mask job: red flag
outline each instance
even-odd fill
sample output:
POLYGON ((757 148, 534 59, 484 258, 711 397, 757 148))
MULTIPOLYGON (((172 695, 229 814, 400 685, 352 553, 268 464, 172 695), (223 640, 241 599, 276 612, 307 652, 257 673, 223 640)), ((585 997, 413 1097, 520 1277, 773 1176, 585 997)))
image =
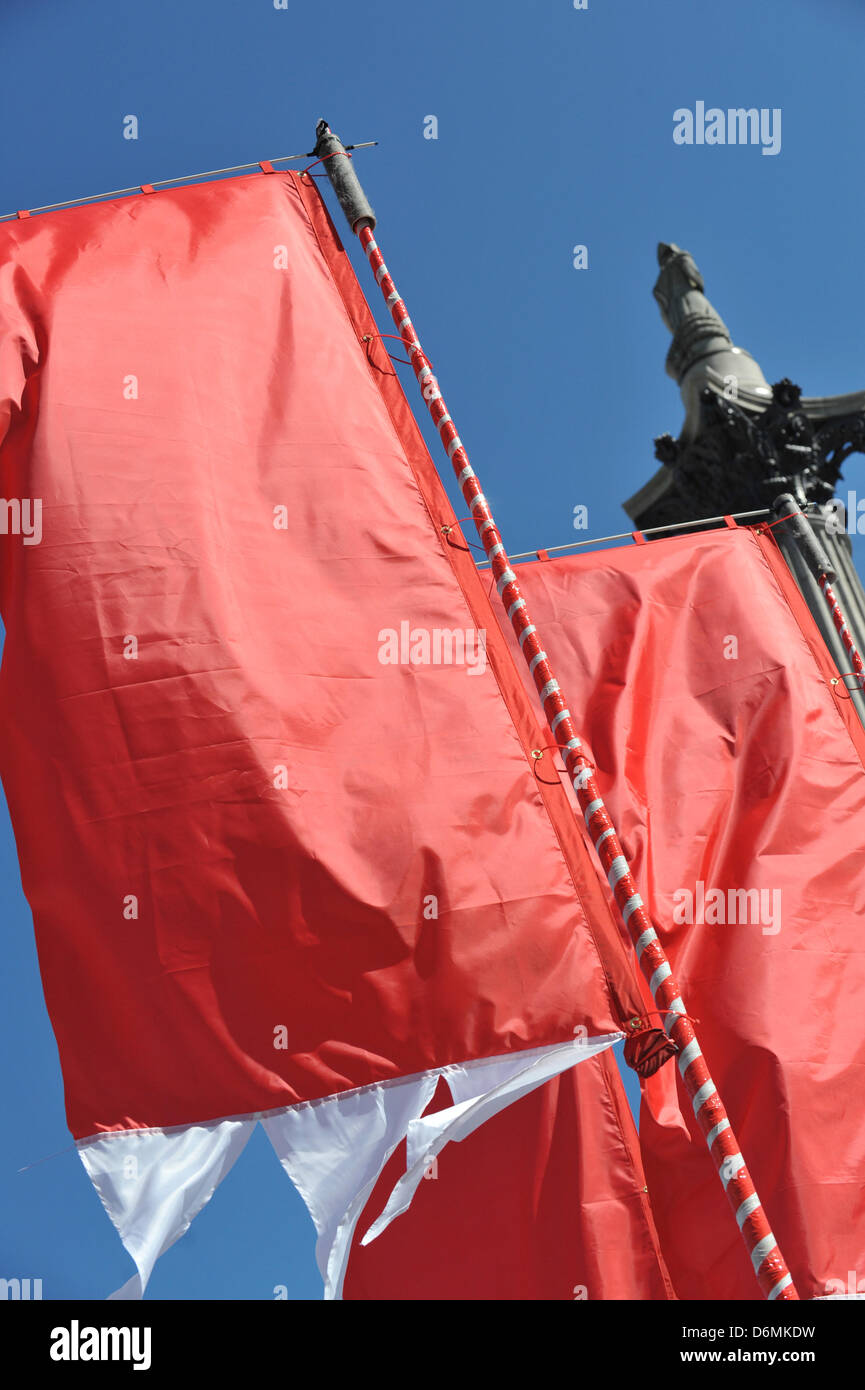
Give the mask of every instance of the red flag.
POLYGON ((36 217, 0 228, 6 289, 0 307, 0 464, 5 498, 39 505, 41 532, 5 543, 0 598, 8 636, 0 683, 0 762, 37 935, 45 992, 63 1063, 68 1119, 84 1160, 139 1266, 138 1293, 158 1252, 178 1235, 238 1154, 259 1114, 319 1224, 322 1268, 337 1292, 351 1229, 386 1158, 408 1131, 438 1152, 452 1128, 413 1130, 445 1066, 460 1104, 460 1134, 522 1093, 615 1040, 640 1001, 635 975, 567 804, 531 775, 538 726, 469 554, 451 541, 452 514, 334 229, 309 179, 286 173, 220 181, 36 217), (127 1158, 148 1181, 123 1185, 127 1158))
MULTIPOLYGON (((847 1286, 850 1271, 865 1271, 862 1205, 865 1188, 865 1131, 857 1098, 865 1055, 862 1027, 865 895, 865 738, 814 623, 768 533, 757 530, 726 530, 521 567, 520 584, 590 746, 605 797, 689 1010, 699 1021, 701 1042, 756 1186, 801 1297, 826 1296, 847 1286)), ((661 1244, 679 1297, 753 1299, 760 1295, 687 1099, 671 1067, 645 1083, 640 1137, 661 1244)))
MULTIPOLYGON (((353 1244, 345 1286, 346 1299, 381 1300, 528 1300, 669 1299, 673 1293, 660 1253, 641 1162, 636 1131, 613 1054, 608 1051, 549 1082, 489 1121, 461 1144, 452 1144, 426 1172, 410 1211, 370 1245, 353 1244)), ((381 1176, 358 1228, 378 1212, 406 1161, 398 1150, 381 1176)), ((442 1081, 438 1105, 451 1104, 442 1081)))

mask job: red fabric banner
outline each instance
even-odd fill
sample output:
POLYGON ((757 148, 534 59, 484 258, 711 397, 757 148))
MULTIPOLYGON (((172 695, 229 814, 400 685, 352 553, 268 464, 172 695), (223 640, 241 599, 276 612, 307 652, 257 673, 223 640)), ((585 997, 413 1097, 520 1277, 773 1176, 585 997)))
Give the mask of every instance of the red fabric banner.
MULTIPOLYGON (((685 1000, 773 1229, 803 1299, 847 1289, 851 1271, 865 1284, 865 1128, 860 1102, 865 1055, 861 1005, 865 994, 865 737, 812 620, 772 540, 759 530, 723 531, 522 566, 519 575, 528 604, 597 765, 600 785, 685 1000)), ((662 1249, 681 1298, 757 1299, 759 1290, 675 1070, 670 1065, 645 1084, 640 1137, 662 1249)))
MULTIPOLYGON (((636 1131, 613 1054, 607 1051, 549 1082, 492 1119, 461 1143, 450 1144, 424 1179, 409 1211, 365 1248, 354 1240, 343 1297, 358 1300, 662 1300, 674 1296, 660 1254, 640 1157, 636 1131)), ((360 1235, 376 1215, 406 1160, 399 1149, 383 1172, 358 1228, 360 1235)), ((451 1102, 443 1080, 431 1111, 451 1102)))
POLYGON ((177 1125, 273 1109, 441 1066, 616 1031, 640 1004, 635 975, 579 831, 557 790, 538 786, 530 769, 539 729, 470 557, 443 530, 455 522, 339 240, 310 180, 285 173, 208 183, 36 217, 0 227, 0 476, 5 499, 40 501, 42 538, 4 537, 0 599, 7 635, 0 685, 0 766, 19 847, 23 884, 34 915, 45 993, 63 1064, 69 1125, 77 1137, 118 1129, 177 1125))

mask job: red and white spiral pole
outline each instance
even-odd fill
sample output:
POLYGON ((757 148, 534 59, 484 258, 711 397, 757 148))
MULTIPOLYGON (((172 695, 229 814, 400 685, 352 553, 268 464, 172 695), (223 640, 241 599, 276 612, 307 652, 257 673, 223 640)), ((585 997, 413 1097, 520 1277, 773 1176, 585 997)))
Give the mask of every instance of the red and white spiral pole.
POLYGON ((861 688, 865 689, 865 664, 854 642, 842 610, 833 589, 828 576, 824 572, 820 577, 818 582, 825 597, 831 613, 834 625, 849 657, 853 668, 851 674, 857 677, 861 688))
POLYGON ((678 1049, 677 1065, 696 1117, 737 1222, 761 1290, 768 1300, 794 1300, 799 1297, 753 1184, 722 1101, 709 1070, 662 945, 649 919, 565 700, 533 624, 499 532, 407 310, 373 236, 375 218, 346 155, 338 138, 320 121, 315 153, 323 159, 344 212, 358 237, 395 324, 491 566, 498 593, 533 678, 549 728, 562 755, 588 829, 666 1030, 678 1049))
MULTIPOLYGON (((793 494, 780 494, 771 507, 776 519, 771 525, 778 539, 793 547, 819 587, 829 609, 835 629, 843 645, 852 667, 850 674, 858 680, 860 690, 865 690, 865 665, 855 643, 843 610, 832 586, 832 582, 837 577, 826 551, 811 525, 808 517, 801 509, 793 494)), ((789 566, 791 562, 789 550, 784 554, 789 566)))

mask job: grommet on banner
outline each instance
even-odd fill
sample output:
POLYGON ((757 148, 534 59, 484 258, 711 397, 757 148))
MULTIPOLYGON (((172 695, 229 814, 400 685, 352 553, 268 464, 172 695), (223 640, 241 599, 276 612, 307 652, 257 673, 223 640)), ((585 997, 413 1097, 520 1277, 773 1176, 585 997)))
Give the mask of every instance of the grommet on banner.
MULTIPOLYGON (((549 786, 562 785, 558 777, 555 781, 540 777, 538 771, 538 764, 544 757, 547 751, 559 752, 564 755, 565 751, 558 743, 543 745, 530 751, 533 762, 533 769, 535 780, 549 786)), ((569 776, 567 768, 563 766, 554 770, 560 775, 569 776)), ((581 756, 580 765, 583 769, 592 766, 581 756)))
MULTIPOLYGON (((468 541, 465 545, 460 545, 449 539, 454 529, 454 525, 447 523, 441 525, 440 532, 448 545, 456 549, 468 551, 475 548, 483 553, 483 547, 474 542, 468 541)), ((472 518, 460 518, 456 524, 459 524, 459 520, 469 520, 472 518)))
MULTIPOLYGON (((549 786, 560 786, 561 783, 558 777, 554 780, 541 777, 538 771, 538 762, 545 757, 545 749, 541 748, 531 749, 531 756, 533 760, 533 772, 536 781, 549 786)), ((561 773, 566 773, 566 768, 556 769, 561 773)))
POLYGON ((28 218, 32 215, 29 210, 18 210, 16 215, 18 219, 24 219, 28 218))
POLYGON ((153 184, 140 184, 140 190, 142 194, 153 194, 155 191, 153 184))
POLYGON ((830 684, 833 688, 832 693, 840 698, 849 699, 856 693, 857 689, 862 690, 865 685, 865 678, 858 673, 854 671, 852 672, 841 673, 839 677, 830 678, 830 684), (851 687, 846 684, 848 678, 853 679, 857 684, 851 687))
POLYGON ((271 174, 275 172, 272 163, 266 160, 264 161, 259 161, 259 166, 262 172, 266 174, 271 174))
MULTIPOLYGON (((377 334, 363 333, 361 341, 368 344, 377 339, 390 338, 400 342, 405 346, 405 340, 400 335, 394 334, 377 334)), ((390 360, 412 366, 411 360, 405 358, 396 357, 388 353, 390 360)), ((369 347, 367 347, 367 355, 369 359, 369 347)))

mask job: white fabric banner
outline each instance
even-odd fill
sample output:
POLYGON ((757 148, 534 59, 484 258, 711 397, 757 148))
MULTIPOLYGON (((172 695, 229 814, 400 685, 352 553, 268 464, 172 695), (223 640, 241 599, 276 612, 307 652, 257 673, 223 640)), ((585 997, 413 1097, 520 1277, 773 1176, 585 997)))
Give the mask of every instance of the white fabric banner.
POLYGON ((366 1245, 408 1208, 425 1170, 448 1142, 465 1138, 486 1120, 554 1076, 612 1046, 625 1035, 615 1033, 442 1068, 357 1089, 274 1112, 175 1128, 115 1131, 77 1143, 79 1155, 138 1272, 111 1299, 141 1299, 157 1259, 184 1233, 241 1153, 258 1121, 262 1122, 279 1159, 308 1208, 318 1234, 316 1257, 324 1282, 324 1299, 341 1298, 353 1233, 365 1205, 387 1161, 404 1137, 407 1141, 407 1171, 395 1187, 383 1211, 362 1239, 366 1245), (455 1104, 440 1112, 422 1118, 442 1076, 448 1084, 455 1104))
POLYGON ((382 1170, 402 1138, 407 1138, 408 1171, 396 1186, 383 1212, 363 1238, 363 1245, 378 1236, 394 1218, 407 1209, 427 1167, 450 1140, 461 1140, 494 1114, 554 1076, 608 1048, 625 1036, 618 1032, 500 1057, 446 1066, 435 1071, 390 1081, 292 1108, 263 1118, 264 1126, 285 1169, 307 1205, 318 1232, 317 1261, 325 1283, 324 1299, 341 1298, 353 1231, 382 1170), (440 1076, 445 1078, 456 1104, 426 1119, 420 1119, 436 1088, 440 1076))
POLYGON ((244 1149, 255 1125, 255 1119, 227 1120, 181 1128, 115 1131, 96 1138, 77 1142, 77 1150, 110 1218, 137 1267, 138 1273, 109 1297, 113 1299, 141 1299, 157 1259, 186 1231, 244 1149))
POLYGON ((373 1086, 291 1108, 263 1119, 263 1125, 281 1162, 307 1206, 317 1230, 316 1260, 323 1278, 325 1299, 340 1299, 352 1237, 362 1209, 391 1154, 405 1136, 411 1121, 423 1111, 435 1092, 439 1074, 434 1072, 373 1086))
POLYGON ((395 1218, 407 1210, 426 1169, 448 1142, 464 1139, 487 1120, 556 1075, 605 1050, 625 1035, 616 1034, 582 1039, 551 1047, 533 1050, 503 1058, 487 1059, 442 1069, 455 1102, 453 1106, 428 1117, 412 1119, 407 1130, 407 1171, 395 1186, 383 1211, 363 1237, 362 1244, 368 1244, 384 1231, 395 1218))

